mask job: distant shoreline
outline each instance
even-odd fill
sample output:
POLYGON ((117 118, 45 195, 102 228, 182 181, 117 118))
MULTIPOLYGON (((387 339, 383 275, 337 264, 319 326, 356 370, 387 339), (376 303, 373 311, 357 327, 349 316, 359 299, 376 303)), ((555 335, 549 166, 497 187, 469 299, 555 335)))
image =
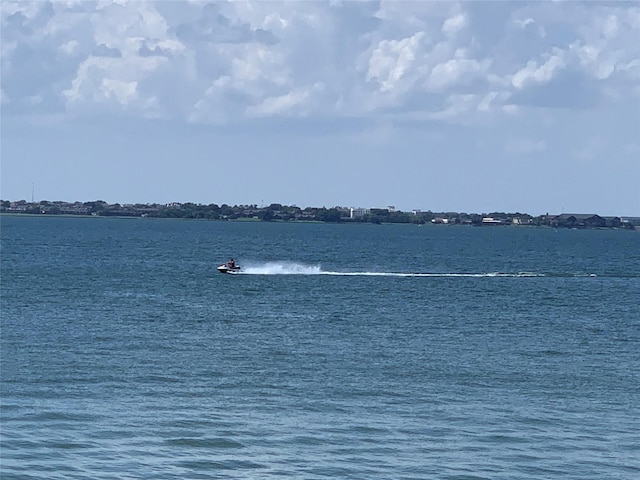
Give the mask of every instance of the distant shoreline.
MULTIPOLYGON (((45 214, 18 212, 0 212, 0 217, 51 218, 115 219, 124 220, 173 220, 206 221, 247 223, 261 223, 266 222, 257 218, 220 218, 216 219, 208 218, 174 217, 137 216, 127 215, 101 215, 64 213, 52 214, 45 214)), ((288 223, 307 224, 324 224, 329 223, 347 225, 347 224, 356 225, 374 224, 379 225, 398 225, 439 227, 443 226, 452 227, 489 227, 482 224, 462 223, 449 223, 431 222, 419 223, 383 221, 378 222, 348 221, 332 222, 316 220, 293 220, 272 219, 265 223, 284 224, 288 223)), ((508 223, 501 223, 497 224, 490 224, 489 226, 517 227, 550 228, 556 229, 561 228, 577 230, 593 229, 606 230, 640 230, 640 224, 629 224, 622 226, 572 226, 529 223, 524 224, 508 223)))
POLYGON ((507 213, 503 212, 477 213, 440 212, 414 210, 407 212, 397 210, 391 206, 384 208, 311 207, 301 208, 294 205, 289 206, 273 203, 267 206, 214 204, 177 203, 161 204, 109 204, 101 200, 86 202, 40 201, 36 202, 0 200, 0 214, 47 216, 76 216, 99 217, 140 218, 168 218, 278 222, 364 223, 383 224, 418 224, 471 225, 475 226, 492 227, 512 225, 517 226, 548 226, 558 228, 632 228, 640 226, 640 217, 601 216, 596 214, 568 214, 532 216, 526 213, 507 213))

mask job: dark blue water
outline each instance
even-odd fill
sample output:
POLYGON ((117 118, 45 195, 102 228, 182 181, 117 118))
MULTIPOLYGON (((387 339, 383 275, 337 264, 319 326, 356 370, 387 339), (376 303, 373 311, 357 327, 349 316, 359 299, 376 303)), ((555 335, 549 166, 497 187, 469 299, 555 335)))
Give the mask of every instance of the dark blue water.
POLYGON ((290 224, 211 222, 135 219, 1 217, 1 427, 0 474, 3 479, 241 478, 466 479, 640 479, 640 233, 631 231, 550 229, 523 227, 481 228, 446 226, 290 224), (244 269, 241 275, 220 275, 214 268, 232 255, 244 269))

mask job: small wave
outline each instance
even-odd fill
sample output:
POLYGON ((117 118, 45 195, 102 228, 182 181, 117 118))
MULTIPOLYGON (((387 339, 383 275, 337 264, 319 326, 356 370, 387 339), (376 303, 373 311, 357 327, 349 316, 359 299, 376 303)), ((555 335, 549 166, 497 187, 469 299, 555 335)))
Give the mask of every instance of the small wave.
POLYGON ((233 449, 238 448, 244 448, 244 444, 231 439, 219 437, 213 438, 178 438, 168 439, 166 442, 170 445, 182 447, 201 448, 229 448, 233 449))

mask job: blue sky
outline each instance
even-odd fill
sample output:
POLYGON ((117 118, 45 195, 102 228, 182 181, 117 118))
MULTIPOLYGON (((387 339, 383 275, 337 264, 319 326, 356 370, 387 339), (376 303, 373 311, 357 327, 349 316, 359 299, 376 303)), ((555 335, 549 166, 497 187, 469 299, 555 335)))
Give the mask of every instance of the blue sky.
POLYGON ((569 212, 640 216, 640 4, 636 2, 424 2, 418 1, 242 2, 2 1, 1 7, 1 198, 45 200, 160 203, 179 202, 316 206, 379 207, 466 212, 519 211, 533 214, 569 212))

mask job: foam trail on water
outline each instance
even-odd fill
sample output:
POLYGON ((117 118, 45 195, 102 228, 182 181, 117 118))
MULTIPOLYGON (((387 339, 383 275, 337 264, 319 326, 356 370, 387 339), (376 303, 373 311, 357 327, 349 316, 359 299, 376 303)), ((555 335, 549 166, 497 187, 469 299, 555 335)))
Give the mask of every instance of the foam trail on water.
POLYGON ((469 277, 473 278, 494 277, 543 277, 543 274, 531 273, 502 273, 498 272, 480 273, 419 273, 383 272, 323 272, 320 274, 342 276, 375 276, 398 277, 438 277, 442 278, 451 277, 469 277))
POLYGON ((488 277, 540 277, 546 275, 530 272, 506 273, 497 272, 479 273, 431 273, 409 272, 405 273, 401 272, 374 272, 370 271, 354 272, 328 271, 322 270, 320 265, 310 265, 293 262, 268 262, 259 264, 250 264, 242 269, 241 274, 258 275, 321 275, 344 276, 373 276, 396 277, 473 277, 477 278, 488 277))
POLYGON ((323 273, 319 265, 308 265, 292 262, 269 262, 261 264, 251 265, 242 268, 242 274, 267 275, 315 275, 323 273))

